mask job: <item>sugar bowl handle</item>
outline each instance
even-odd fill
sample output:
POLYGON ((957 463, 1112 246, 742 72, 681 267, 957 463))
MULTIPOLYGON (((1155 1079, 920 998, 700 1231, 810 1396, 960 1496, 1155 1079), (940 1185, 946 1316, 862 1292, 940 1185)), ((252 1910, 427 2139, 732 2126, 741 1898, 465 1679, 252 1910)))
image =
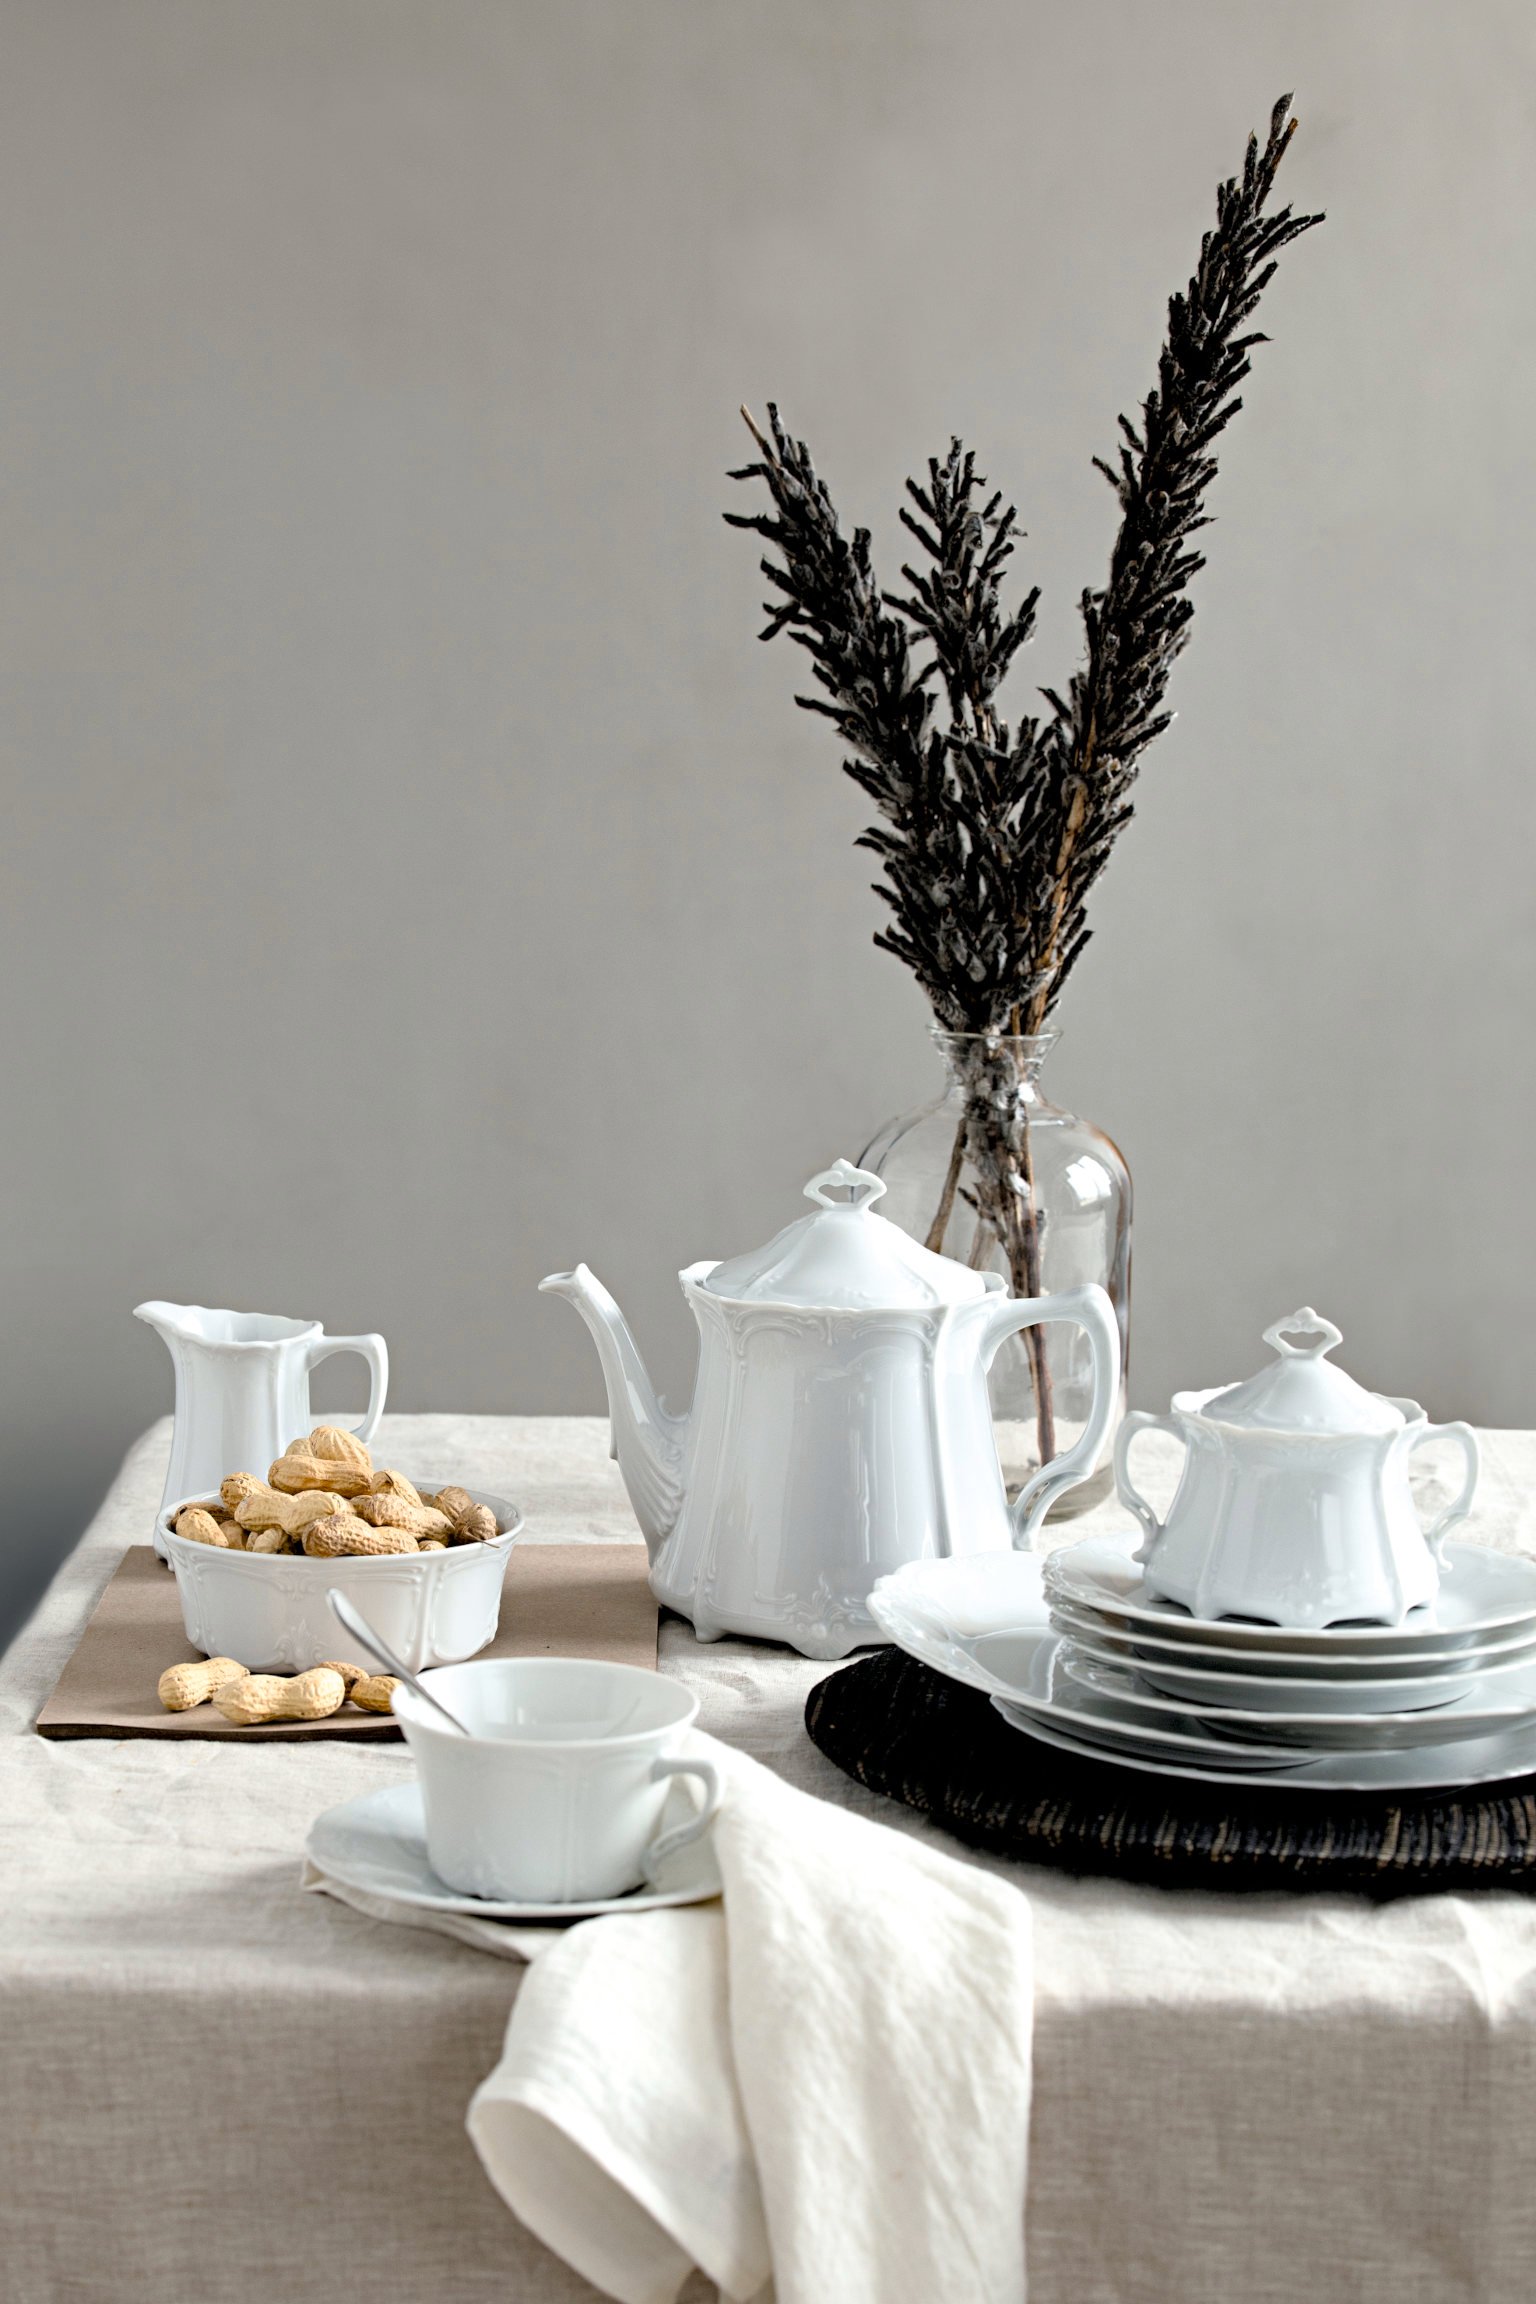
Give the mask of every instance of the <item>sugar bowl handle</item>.
POLYGON ((1145 1563, 1164 1527, 1135 1487, 1129 1475, 1128 1460, 1131 1443, 1145 1430, 1160 1429, 1183 1443, 1185 1436, 1181 1419, 1174 1415, 1132 1410, 1126 1414, 1117 1433, 1114 1454, 1114 1476, 1119 1497, 1135 1516, 1144 1531, 1145 1540, 1132 1557, 1138 1562, 1145 1563))
POLYGON ((1410 1442, 1409 1455, 1428 1442, 1439 1439, 1451 1439, 1461 1447, 1466 1468, 1462 1488, 1453 1502, 1423 1534, 1436 1563, 1442 1570, 1446 1566, 1443 1547, 1450 1530, 1468 1516, 1480 1477, 1480 1448, 1472 1427, 1463 1421, 1437 1425, 1428 1425, 1410 1442))

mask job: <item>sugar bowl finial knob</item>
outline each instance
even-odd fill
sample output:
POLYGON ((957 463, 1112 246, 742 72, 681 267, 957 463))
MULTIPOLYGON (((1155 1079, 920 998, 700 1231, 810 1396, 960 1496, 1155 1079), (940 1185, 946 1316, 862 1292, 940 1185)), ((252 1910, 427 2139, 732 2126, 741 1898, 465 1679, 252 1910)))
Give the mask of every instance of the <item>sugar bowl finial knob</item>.
POLYGON ((1284 1358, 1321 1359, 1343 1342, 1343 1332, 1309 1306, 1303 1306, 1296 1312, 1276 1322, 1263 1332, 1263 1340, 1284 1358), (1289 1340, 1297 1334, 1309 1337, 1311 1341, 1299 1344, 1289 1340))

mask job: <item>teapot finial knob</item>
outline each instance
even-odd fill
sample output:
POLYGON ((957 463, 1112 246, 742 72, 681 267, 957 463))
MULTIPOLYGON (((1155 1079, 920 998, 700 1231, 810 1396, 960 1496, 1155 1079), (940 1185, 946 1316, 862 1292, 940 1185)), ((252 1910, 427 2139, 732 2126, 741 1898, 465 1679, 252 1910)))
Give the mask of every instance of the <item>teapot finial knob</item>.
POLYGON ((832 1166, 813 1177, 804 1188, 804 1196, 826 1207, 864 1209, 885 1194, 888 1188, 884 1180, 873 1172, 862 1169, 840 1157, 832 1166))
POLYGON ((1263 1340, 1284 1358, 1297 1357, 1319 1360, 1343 1341, 1342 1332, 1332 1323, 1322 1317, 1310 1306, 1303 1307, 1263 1331, 1263 1340), (1296 1343, 1289 1340, 1294 1333, 1308 1337, 1308 1342, 1296 1343))

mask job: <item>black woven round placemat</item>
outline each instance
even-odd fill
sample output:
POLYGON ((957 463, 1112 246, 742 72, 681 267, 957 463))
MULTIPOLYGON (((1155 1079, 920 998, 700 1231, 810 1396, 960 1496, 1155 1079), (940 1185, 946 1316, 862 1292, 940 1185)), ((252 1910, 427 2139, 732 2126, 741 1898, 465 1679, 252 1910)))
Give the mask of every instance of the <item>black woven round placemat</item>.
POLYGON ((1421 1796, 1322 1793, 1198 1784, 1079 1759, 1027 1738, 1007 1725, 985 1695, 945 1678, 893 1648, 835 1671, 812 1690, 805 1721, 812 1740, 836 1765, 865 1786, 919 1810, 972 1846, 1081 1874, 1103 1874, 1172 1886, 1230 1890, 1319 1889, 1360 1891, 1377 1896, 1497 1887, 1536 1887, 1536 1778, 1421 1796))

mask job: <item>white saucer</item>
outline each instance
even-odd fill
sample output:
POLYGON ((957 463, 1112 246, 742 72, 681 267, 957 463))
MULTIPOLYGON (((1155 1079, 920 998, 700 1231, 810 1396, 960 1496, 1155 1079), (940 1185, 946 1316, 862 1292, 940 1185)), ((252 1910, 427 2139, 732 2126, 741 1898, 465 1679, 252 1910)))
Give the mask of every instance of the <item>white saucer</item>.
POLYGON ((1213 1782, 1269 1789, 1381 1793, 1461 1788, 1536 1774, 1536 1726, 1465 1744, 1378 1754, 1335 1754, 1277 1772, 1260 1772, 1241 1767, 1194 1766, 1144 1750, 1110 1748, 1070 1732, 1056 1722, 1026 1713, 1002 1697, 993 1696, 994 1706, 1011 1727, 1031 1740, 1073 1756, 1191 1782, 1213 1782))
POLYGON ((1412 1656, 1458 1650, 1508 1627, 1536 1624, 1536 1561, 1465 1542, 1447 1542, 1439 1592, 1434 1605, 1398 1626, 1348 1624, 1307 1631, 1233 1620, 1194 1618, 1169 1603, 1147 1598, 1142 1570, 1131 1557, 1139 1541, 1135 1531, 1123 1535, 1091 1537, 1046 1556, 1043 1575, 1047 1595, 1090 1609, 1127 1629, 1145 1628, 1177 1641, 1181 1638, 1228 1649, 1285 1650, 1306 1656, 1412 1656))
MULTIPOLYGON (((315 1866, 340 1885, 424 1910, 522 1922, 566 1922, 613 1913, 630 1913, 698 1903, 720 1895, 721 1881, 708 1837, 681 1850, 662 1872, 663 1884, 617 1898, 553 1905, 496 1902, 460 1894, 445 1886, 428 1863, 420 1788, 415 1781, 361 1795, 322 1814, 311 1828, 305 1851, 315 1866)), ((679 1783, 668 1802, 667 1821, 683 1821, 692 1811, 688 1793, 679 1783)))

